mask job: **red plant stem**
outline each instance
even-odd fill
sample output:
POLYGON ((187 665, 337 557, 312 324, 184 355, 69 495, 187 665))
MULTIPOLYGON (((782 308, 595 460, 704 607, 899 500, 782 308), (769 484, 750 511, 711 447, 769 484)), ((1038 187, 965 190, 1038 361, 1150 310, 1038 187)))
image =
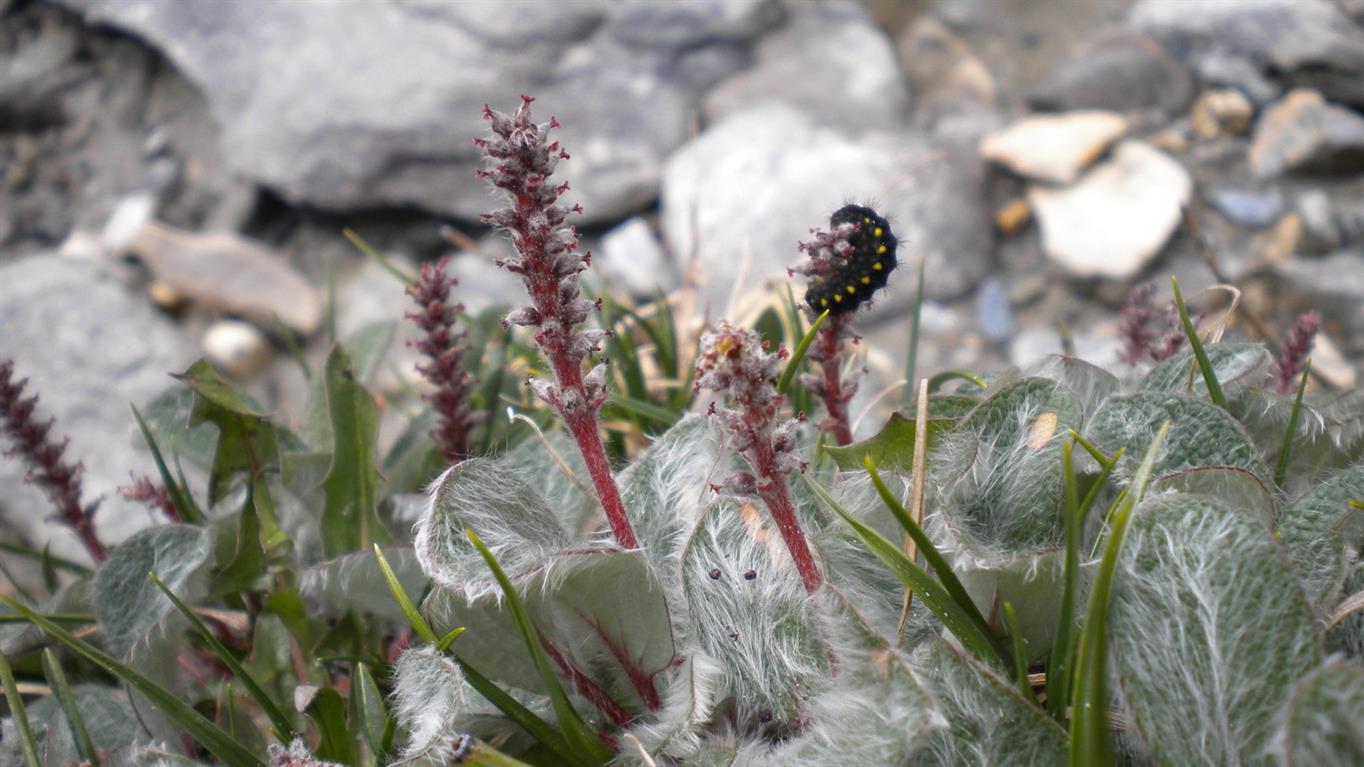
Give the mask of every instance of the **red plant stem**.
POLYGON ((823 385, 819 394, 828 415, 827 425, 839 447, 852 443, 852 438, 847 408, 852 393, 844 390, 841 374, 842 358, 841 349, 850 314, 828 317, 815 338, 816 358, 820 362, 823 379, 823 385))
POLYGON ((651 710, 658 710, 661 706, 661 700, 654 684, 652 676, 639 666, 624 647, 614 641, 594 622, 580 615, 583 619, 589 623, 608 650, 626 672, 636 690, 646 705, 651 710))
POLYGON ((633 718, 593 680, 567 660, 558 649, 548 639, 541 635, 540 640, 542 646, 563 674, 569 677, 577 691, 597 708, 618 727, 627 726, 633 718))
POLYGON ((754 460, 754 467, 759 476, 757 493, 767 506, 790 553, 807 593, 814 594, 822 584, 822 577, 797 520, 794 506, 791 500, 785 479, 776 469, 774 452, 769 442, 758 440, 754 445, 751 452, 754 460))
POLYGON ((566 424, 577 443, 617 544, 626 549, 638 549, 639 545, 630 524, 599 435, 595 418, 589 414, 563 415, 566 424))

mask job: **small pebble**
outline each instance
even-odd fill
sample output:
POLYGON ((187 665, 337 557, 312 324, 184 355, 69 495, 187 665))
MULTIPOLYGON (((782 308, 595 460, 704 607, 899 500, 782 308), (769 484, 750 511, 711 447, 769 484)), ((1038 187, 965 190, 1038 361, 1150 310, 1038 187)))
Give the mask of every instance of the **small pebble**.
POLYGON ((996 227, 1004 234, 1009 235, 1015 234, 1028 224, 1032 217, 1032 210, 1026 198, 1019 197, 1010 200, 1000 207, 995 214, 996 227))
POLYGON ((1205 91, 1193 105, 1191 120, 1195 134, 1202 139, 1210 139, 1225 136, 1240 135, 1246 133, 1250 127, 1254 114, 1253 105, 1239 90, 1229 88, 1205 91))
POLYGON ((206 358, 215 366, 231 377, 239 380, 248 378, 260 370, 271 358, 271 346, 265 335, 253 325, 239 320, 224 320, 215 323, 209 328, 203 339, 203 347, 206 358))
POLYGON ((1272 225, 1282 213, 1284 208, 1284 200, 1282 195, 1277 189, 1257 190, 1243 189, 1232 187, 1220 187, 1213 190, 1210 195, 1210 201, 1217 210, 1233 222, 1252 228, 1264 228, 1272 225))

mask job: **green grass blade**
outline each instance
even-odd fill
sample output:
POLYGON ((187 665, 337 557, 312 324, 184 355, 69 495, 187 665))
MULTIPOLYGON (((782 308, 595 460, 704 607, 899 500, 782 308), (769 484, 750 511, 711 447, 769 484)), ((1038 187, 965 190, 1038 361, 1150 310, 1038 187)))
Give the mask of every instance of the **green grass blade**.
POLYGON ((907 557, 901 549, 872 528, 851 515, 819 484, 806 476, 805 481, 816 495, 848 524, 867 547, 906 587, 910 588, 958 639, 968 651, 988 664, 1001 669, 1009 667, 988 627, 984 632, 973 617, 957 603, 944 587, 925 570, 907 557))
POLYGON ((427 621, 418 610, 385 558, 378 543, 372 546, 390 592, 399 606, 414 632, 421 638, 434 645, 440 641, 427 621))
POLYGON ((398 266, 370 245, 350 228, 345 228, 341 233, 364 255, 383 269, 406 287, 417 281, 417 275, 407 271, 398 266))
POLYGON ((1166 421, 1159 429, 1112 519, 1104 552, 1092 586, 1079 645, 1077 649, 1070 731, 1071 738, 1069 760, 1070 767, 1087 767, 1113 764, 1113 751, 1108 725, 1107 648, 1106 628, 1108 600, 1125 532, 1133 510, 1140 501, 1150 477, 1159 449, 1170 429, 1170 422, 1166 421))
POLYGON ((1063 587, 1059 616, 1051 657, 1048 662, 1046 696, 1048 709, 1054 718, 1063 719, 1070 701, 1071 677, 1075 654, 1075 647, 1071 637, 1074 626, 1074 607, 1079 581, 1079 555, 1084 520, 1111 472, 1124 452, 1121 448, 1112 459, 1102 458, 1100 453, 1101 469, 1082 502, 1077 500, 1078 488, 1074 475, 1072 457, 1073 445, 1078 439, 1063 445, 1063 465, 1066 506, 1064 522, 1065 540, 1063 587))
POLYGON ((1024 643, 1015 612, 1011 602, 1005 600, 1002 604, 1002 610, 1011 641, 1015 681, 1024 697, 1031 701, 1035 700, 1028 678, 1028 666, 1024 643))
POLYGON ((779 379, 777 385, 777 392, 784 395, 789 387, 806 355, 810 346, 813 342, 818 331, 829 314, 828 309, 816 318, 797 345, 779 379))
POLYGON ((472 530, 466 530, 466 534, 481 554, 504 594, 508 611, 523 638, 544 686, 547 690, 559 724, 570 746, 583 762, 589 764, 605 764, 611 757, 609 750, 587 727, 571 704, 540 642, 539 634, 515 588, 490 551, 472 530))
POLYGON ((459 763, 468 767, 532 767, 528 763, 520 761, 501 752, 481 741, 473 741, 472 745, 466 755, 463 756, 459 763))
POLYGON ((864 457, 864 465, 875 488, 883 501, 915 544, 918 551, 928 563, 934 574, 961 613, 967 617, 980 633, 992 638, 991 644, 1002 661, 1006 656, 1003 646, 994 638, 994 633, 943 555, 881 478, 870 456, 864 457))
POLYGON ((905 377, 906 384, 903 393, 903 401, 907 406, 914 400, 916 389, 917 362, 925 281, 925 267, 926 259, 921 258, 918 266, 915 295, 913 305, 910 335, 908 344, 905 377))
POLYGON ((1102 466, 1110 468, 1116 464, 1116 457, 1112 458, 1105 455, 1094 445, 1071 428, 1069 435, 1075 443, 1080 445, 1084 449, 1102 466))
MULTIPOLYGON (((7 658, 0 652, 0 685, 3 685, 5 697, 17 731, 26 767, 42 767, 38 754, 37 747, 17 685, 7 658)), ((10 601, 6 596, 5 601, 10 601)))
POLYGON ((1311 362, 1309 358, 1305 365, 1292 409, 1288 421, 1287 426, 1275 468, 1273 477, 1276 486, 1282 488, 1287 475, 1294 438, 1302 407, 1302 402, 1306 385, 1311 369, 1311 362))
POLYGON ((668 424, 674 423, 681 418, 681 413, 672 409, 658 405, 648 401, 621 394, 614 394, 607 400, 609 404, 629 413, 668 424))
POLYGON ((41 658, 44 675, 66 718, 72 739, 83 762, 91 767, 97 767, 100 763, 97 751, 90 737, 83 718, 78 710, 73 692, 54 652, 49 648, 44 648, 41 658))
POLYGON ((964 380, 982 389, 988 388, 987 382, 979 376, 968 371, 960 370, 950 370, 937 373, 928 379, 928 389, 930 393, 935 393, 948 383, 954 380, 964 380))
POLYGON ((148 572, 148 578, 161 590, 207 644, 218 658, 242 684, 246 691, 257 703, 275 728, 275 735, 282 741, 287 742, 295 731, 293 724, 273 700, 250 675, 233 654, 186 604, 175 595, 154 572, 148 572))
POLYGON ((0 600, 26 617, 32 623, 79 655, 122 681, 142 695, 222 763, 228 767, 253 767, 264 764, 263 760, 243 745, 222 731, 192 707, 180 699, 172 692, 66 631, 58 625, 1 593, 0 600))
POLYGON ((43 560, 52 566, 72 573, 78 576, 87 577, 93 575, 93 571, 86 566, 72 560, 67 559, 27 546, 10 542, 0 541, 0 552, 6 552, 34 559, 43 560))
POLYGON ((1171 280, 1176 307, 1184 330, 1203 377, 1211 399, 1216 404, 1225 410, 1229 409, 1228 403, 1217 379, 1215 372, 1189 315, 1176 278, 1172 275, 1171 280))
POLYGON ((582 763, 570 750, 567 742, 562 733, 499 687, 475 668, 455 654, 453 656, 459 664, 469 684, 487 700, 538 742, 557 754, 565 761, 572 764, 582 763))
POLYGON ((152 455, 155 466, 172 503, 184 522, 192 524, 202 524, 205 516, 193 500, 186 487, 172 478, 167 464, 156 440, 142 415, 136 406, 130 405, 143 439, 152 455))
MULTIPOLYGON (((71 613, 53 613, 42 616, 55 623, 72 623, 87 624, 96 622, 95 616, 91 614, 71 613)), ((24 623, 32 623, 29 619, 21 615, 0 615, 0 625, 24 623)))

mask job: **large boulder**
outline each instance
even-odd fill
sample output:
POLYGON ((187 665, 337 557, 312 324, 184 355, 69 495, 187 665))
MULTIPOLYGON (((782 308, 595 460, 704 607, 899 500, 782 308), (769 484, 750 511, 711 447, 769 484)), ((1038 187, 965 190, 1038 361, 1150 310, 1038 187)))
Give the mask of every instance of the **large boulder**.
POLYGON ((539 115, 556 115, 564 127, 560 137, 575 159, 561 167, 589 221, 615 218, 654 199, 664 156, 687 138, 692 105, 700 90, 746 64, 747 41, 782 15, 776 0, 708 0, 665 6, 644 0, 623 3, 522 0, 475 0, 453 3, 419 0, 308 3, 220 0, 180 3, 157 0, 54 0, 84 13, 85 18, 130 32, 159 49, 204 92, 221 127, 225 158, 238 173, 270 187, 292 203, 335 209, 406 205, 471 219, 488 208, 487 188, 473 176, 481 163, 470 138, 486 132, 480 116, 484 104, 511 110, 522 92, 539 97, 539 115))
POLYGON ((983 201, 985 169, 973 148, 948 144, 912 130, 873 132, 854 136, 819 124, 805 113, 780 103, 766 102, 727 118, 688 143, 671 157, 665 171, 662 202, 662 229, 676 259, 700 258, 700 283, 715 311, 723 311, 730 293, 760 286, 765 278, 785 278, 785 269, 798 261, 797 242, 808 239, 810 228, 827 227, 831 213, 848 202, 869 203, 890 220, 898 241, 902 273, 891 276, 890 290, 875 303, 878 314, 906 309, 914 297, 911 263, 927 258, 926 294, 932 298, 957 298, 971 290, 988 271, 993 234, 983 201))
MULTIPOLYGON (((38 417, 55 419, 53 438, 71 437, 66 453, 69 462, 84 462, 84 503, 103 498, 95 518, 96 529, 105 544, 115 543, 154 521, 146 508, 122 499, 116 488, 132 484, 130 477, 157 474, 149 452, 133 449, 136 429, 129 405, 141 406, 175 382, 168 375, 185 370, 196 356, 193 346, 168 319, 95 262, 40 255, 0 265, 0 359, 14 358, 17 378, 28 378, 27 395, 39 395, 38 417)), ((0 459, 0 513, 36 544, 52 543, 55 552, 77 557, 83 556, 77 540, 53 520, 53 507, 38 489, 24 484, 25 468, 17 459, 0 459)))

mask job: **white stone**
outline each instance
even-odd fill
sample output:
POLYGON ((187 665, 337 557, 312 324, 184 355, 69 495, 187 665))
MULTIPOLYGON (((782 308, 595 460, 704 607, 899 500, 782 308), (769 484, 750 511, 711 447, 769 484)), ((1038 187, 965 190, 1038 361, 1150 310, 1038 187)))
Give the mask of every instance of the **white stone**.
POLYGON ((668 292, 678 284, 679 279, 675 269, 649 225, 643 218, 635 217, 607 232, 602 239, 603 267, 611 277, 620 281, 633 295, 640 296, 652 295, 659 291, 668 292))
POLYGON ((1116 140, 1126 132, 1127 120, 1120 114, 1095 109, 1055 115, 1037 115, 1024 118, 999 131, 986 136, 979 146, 983 157, 1003 165, 1017 173, 1035 180, 1061 184, 1071 183, 1116 140))
POLYGON ((261 369, 271 358, 271 347, 269 341, 261 331, 249 323, 237 320, 223 320, 213 324, 206 332, 202 344, 206 358, 216 367, 231 377, 240 380, 249 378, 261 369))
POLYGON ((1078 277, 1131 278, 1156 256, 1182 220, 1184 207, 1190 202, 1194 182, 1179 162, 1144 142, 1124 141, 1116 147, 1110 159, 1096 166, 1077 183, 1064 189, 1037 185, 1030 187, 1028 196, 1040 226, 1044 251, 1049 257, 1078 277))

